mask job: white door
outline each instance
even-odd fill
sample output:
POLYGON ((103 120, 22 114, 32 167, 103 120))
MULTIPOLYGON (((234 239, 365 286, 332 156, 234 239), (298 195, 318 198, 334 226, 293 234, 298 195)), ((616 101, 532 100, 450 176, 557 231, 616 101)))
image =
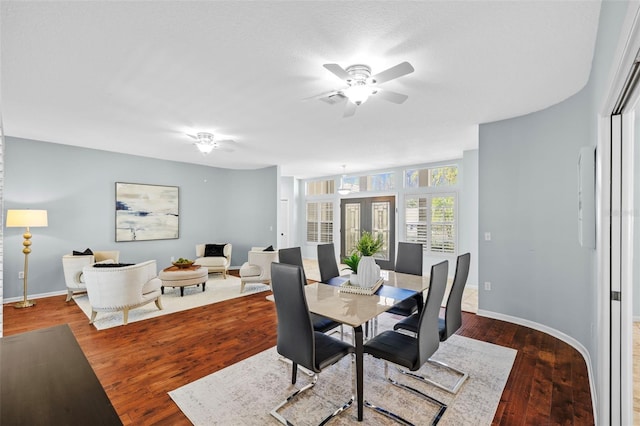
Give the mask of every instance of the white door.
POLYGON ((279 224, 278 229, 280 233, 279 238, 278 244, 278 248, 289 248, 289 199, 280 199, 280 205, 279 224))

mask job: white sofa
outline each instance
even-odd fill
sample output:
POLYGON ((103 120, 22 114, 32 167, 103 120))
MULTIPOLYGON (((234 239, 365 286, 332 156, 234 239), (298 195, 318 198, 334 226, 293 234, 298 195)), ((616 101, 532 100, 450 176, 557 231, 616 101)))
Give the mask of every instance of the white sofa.
POLYGON ((271 273, 271 263, 278 262, 278 251, 264 251, 264 247, 252 247, 248 254, 248 261, 243 264, 240 269, 241 287, 239 291, 243 293, 246 283, 259 283, 270 284, 271 280, 270 271, 271 273))
POLYGON ((62 262, 65 281, 67 289, 67 294, 66 303, 72 299, 74 293, 82 293, 86 292, 86 287, 82 271, 84 267, 99 262, 111 261, 115 263, 119 263, 119 251, 96 251, 91 255, 75 255, 69 254, 63 255, 62 262))
POLYGON ((205 250, 206 244, 200 244, 196 245, 196 258, 194 262, 195 265, 199 265, 208 268, 209 273, 217 272, 222 273, 224 278, 226 279, 231 260, 232 246, 230 243, 225 243, 223 250, 223 256, 219 256, 205 257, 205 250))
POLYGON ((161 290, 162 282, 157 276, 157 267, 155 259, 129 266, 101 268, 92 265, 83 267, 83 272, 92 313, 90 323, 94 322, 97 312, 123 311, 123 323, 127 324, 129 310, 154 301, 158 308, 162 310, 161 297, 161 290))

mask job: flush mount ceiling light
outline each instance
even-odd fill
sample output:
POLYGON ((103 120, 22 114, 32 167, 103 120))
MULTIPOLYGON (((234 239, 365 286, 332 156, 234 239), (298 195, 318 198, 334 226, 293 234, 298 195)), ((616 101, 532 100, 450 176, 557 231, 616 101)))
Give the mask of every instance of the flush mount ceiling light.
POLYGON ((342 165, 343 171, 343 173, 340 179, 340 185, 337 191, 340 195, 346 195, 350 193, 349 189, 345 187, 344 178, 345 180, 346 175, 345 173, 346 165, 342 165))
POLYGON ((213 150, 218 150, 228 152, 232 152, 234 151, 233 147, 235 143, 233 140, 220 140, 216 139, 212 133, 204 132, 199 132, 195 135, 188 134, 189 137, 195 139, 194 144, 200 152, 204 155, 210 154, 213 150))

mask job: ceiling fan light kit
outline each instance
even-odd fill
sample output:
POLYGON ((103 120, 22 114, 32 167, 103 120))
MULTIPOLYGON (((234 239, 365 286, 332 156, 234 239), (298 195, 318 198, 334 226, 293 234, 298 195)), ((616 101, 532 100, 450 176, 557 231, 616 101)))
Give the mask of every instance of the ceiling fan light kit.
POLYGON ((220 140, 216 139, 212 133, 204 132, 200 132, 195 135, 187 134, 191 138, 195 139, 194 145, 195 145, 201 154, 206 155, 210 153, 214 150, 217 150, 229 152, 233 152, 235 150, 233 149, 235 142, 232 140, 220 140))
POLYGON ((206 155, 210 153, 215 147, 214 137, 212 133, 200 132, 196 136, 197 140, 194 144, 202 154, 206 155))
POLYGON ((370 96, 380 94, 381 98, 393 103, 400 104, 404 102, 408 97, 407 95, 389 91, 383 91, 374 85, 380 84, 413 72, 414 68, 410 63, 405 61, 397 65, 375 75, 371 77, 371 67, 361 64, 355 64, 344 69, 340 65, 333 63, 323 65, 326 69, 347 83, 347 88, 336 90, 319 96, 319 98, 329 103, 334 103, 331 98, 341 95, 347 98, 351 104, 347 104, 343 117, 349 117, 355 114, 355 108, 368 100, 370 96))

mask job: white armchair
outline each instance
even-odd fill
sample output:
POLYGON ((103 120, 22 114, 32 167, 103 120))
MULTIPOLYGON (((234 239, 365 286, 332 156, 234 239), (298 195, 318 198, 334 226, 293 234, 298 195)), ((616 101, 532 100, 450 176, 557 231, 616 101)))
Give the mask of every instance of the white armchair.
POLYGON ((115 263, 119 263, 119 251, 96 251, 91 255, 74 255, 70 254, 64 255, 62 259, 64 276, 68 294, 65 302, 69 302, 72 298, 74 293, 79 292, 86 293, 86 287, 82 271, 84 267, 99 262, 111 261, 115 263))
MULTIPOLYGON (((206 244, 200 244, 196 245, 196 259, 194 264, 209 268, 208 269, 209 273, 215 272, 222 273, 224 278, 226 279, 231 260, 232 244, 228 243, 223 246, 222 256, 205 256, 205 251, 206 244)), ((220 247, 223 244, 219 244, 220 247)))
POLYGON ((84 266, 83 272, 92 313, 90 323, 94 322, 97 312, 123 311, 123 322, 127 324, 129 310, 154 301, 158 308, 162 310, 161 297, 161 290, 162 282, 157 276, 157 267, 155 259, 129 266, 103 268, 91 266, 84 266))
POLYGON ((248 252, 248 261, 243 264, 240 269, 241 287, 239 292, 243 292, 246 283, 259 283, 270 284, 271 280, 270 271, 271 273, 271 263, 278 262, 278 251, 264 251, 264 248, 260 247, 252 247, 251 251, 248 252))

